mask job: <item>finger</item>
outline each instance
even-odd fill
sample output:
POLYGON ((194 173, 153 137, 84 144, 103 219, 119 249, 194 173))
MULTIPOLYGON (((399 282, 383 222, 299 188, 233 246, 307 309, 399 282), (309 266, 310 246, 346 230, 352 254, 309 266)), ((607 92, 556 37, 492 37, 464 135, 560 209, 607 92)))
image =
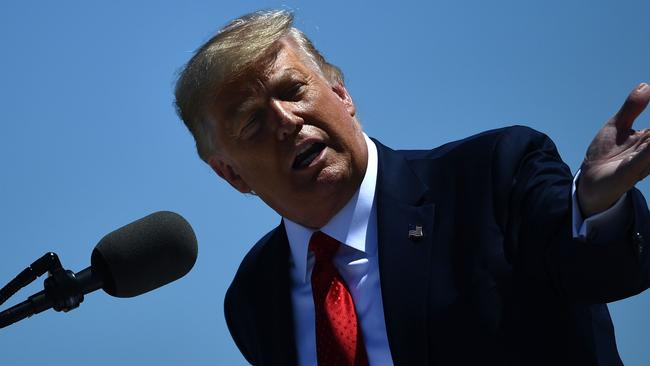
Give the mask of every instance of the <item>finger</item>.
MULTIPOLYGON (((649 175, 650 175, 650 162, 648 158, 647 157, 648 154, 646 152, 646 159, 642 159, 645 164, 645 166, 641 167, 639 172, 636 178, 636 182, 638 182, 644 179, 649 175)), ((642 152, 643 154, 646 150, 650 150, 647 145, 643 147, 644 151, 642 152)))
POLYGON ((650 86, 645 83, 641 83, 630 93, 622 106, 615 116, 615 123, 618 129, 629 130, 632 126, 634 121, 645 108, 650 100, 650 86))
POLYGON ((635 182, 639 181, 645 178, 650 172, 650 149, 650 130, 647 129, 643 131, 639 141, 636 147, 633 155, 631 156, 630 167, 632 175, 634 178, 635 182))
POLYGON ((650 164, 648 164, 637 178, 637 182, 639 182, 646 178, 649 174, 650 176, 650 164))

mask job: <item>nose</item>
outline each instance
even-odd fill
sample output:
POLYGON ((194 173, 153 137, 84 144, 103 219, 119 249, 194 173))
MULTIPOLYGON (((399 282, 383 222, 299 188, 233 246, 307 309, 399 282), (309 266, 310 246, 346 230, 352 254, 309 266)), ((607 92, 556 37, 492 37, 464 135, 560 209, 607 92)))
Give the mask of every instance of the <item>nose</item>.
POLYGON ((278 121, 278 125, 276 131, 278 140, 284 140, 289 136, 300 131, 304 122, 302 118, 297 113, 297 107, 294 102, 274 99, 271 102, 271 108, 277 117, 278 121))

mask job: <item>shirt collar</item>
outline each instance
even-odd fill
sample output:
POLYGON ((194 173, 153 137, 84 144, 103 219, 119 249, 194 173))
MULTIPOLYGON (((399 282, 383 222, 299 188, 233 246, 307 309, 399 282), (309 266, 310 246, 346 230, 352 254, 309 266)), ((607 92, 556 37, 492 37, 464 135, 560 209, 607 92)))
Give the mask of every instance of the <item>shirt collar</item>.
MULTIPOLYGON (((345 245, 368 254, 374 254, 376 246, 366 247, 366 239, 374 201, 378 166, 376 145, 364 133, 368 154, 368 162, 364 177, 359 189, 348 202, 320 231, 334 238, 345 245)), ((311 236, 316 230, 305 227, 286 218, 283 219, 290 247, 293 265, 292 272, 299 278, 305 279, 307 272, 307 262, 308 246, 311 236)))

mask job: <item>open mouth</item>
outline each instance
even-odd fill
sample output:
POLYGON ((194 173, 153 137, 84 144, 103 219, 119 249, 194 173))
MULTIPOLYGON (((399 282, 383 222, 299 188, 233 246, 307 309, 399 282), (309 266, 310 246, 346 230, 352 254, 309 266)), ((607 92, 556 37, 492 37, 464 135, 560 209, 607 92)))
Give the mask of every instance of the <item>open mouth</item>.
POLYGON ((309 166, 313 161, 320 153, 326 146, 324 143, 313 143, 303 147, 300 152, 296 157, 293 163, 292 168, 296 170, 303 169, 309 166))

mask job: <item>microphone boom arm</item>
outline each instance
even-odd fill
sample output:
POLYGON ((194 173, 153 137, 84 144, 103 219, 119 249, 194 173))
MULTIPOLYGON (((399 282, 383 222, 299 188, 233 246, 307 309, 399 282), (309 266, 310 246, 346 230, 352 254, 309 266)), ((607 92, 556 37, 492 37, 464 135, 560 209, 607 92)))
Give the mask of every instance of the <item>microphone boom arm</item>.
POLYGON ((3 328, 21 320, 44 311, 50 308, 54 308, 54 310, 67 312, 79 306, 84 299, 84 295, 101 288, 103 283, 102 276, 89 267, 75 274, 69 270, 64 270, 59 263, 59 268, 54 270, 50 271, 50 276, 44 282, 45 289, 31 296, 25 301, 14 306, 0 313, 0 328, 3 328))
POLYGON ((38 277, 49 271, 51 273, 62 268, 60 261, 56 253, 48 252, 40 258, 35 261, 28 267, 21 272, 16 277, 0 290, 0 305, 2 304, 22 288, 30 284, 38 277))

